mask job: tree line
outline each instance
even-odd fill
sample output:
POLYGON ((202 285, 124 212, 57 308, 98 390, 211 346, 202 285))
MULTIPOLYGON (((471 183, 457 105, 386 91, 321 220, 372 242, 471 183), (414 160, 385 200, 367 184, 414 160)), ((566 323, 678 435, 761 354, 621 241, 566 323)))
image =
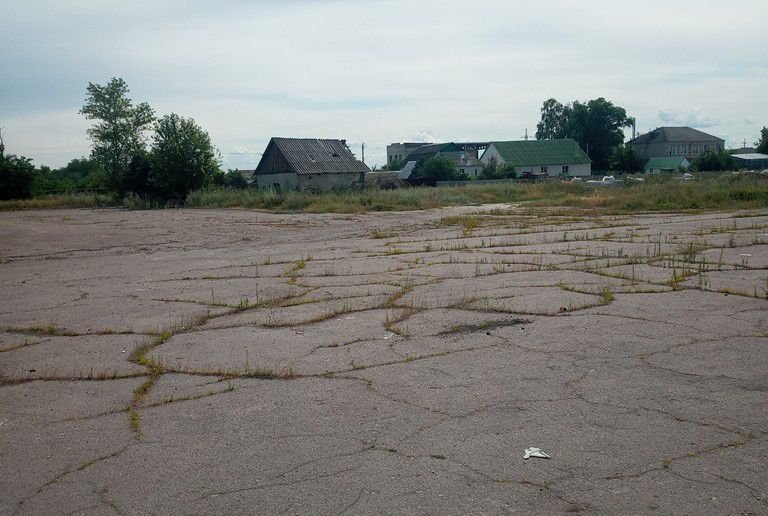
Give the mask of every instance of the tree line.
MULTIPOLYGON (((220 154, 212 144, 209 134, 192 119, 173 113, 157 118, 153 108, 146 102, 136 104, 130 99, 128 86, 122 78, 113 78, 105 85, 89 83, 80 113, 94 124, 86 131, 92 143, 91 157, 71 160, 66 166, 53 170, 45 166, 36 169, 26 157, 6 153, 0 130, 0 200, 26 198, 55 193, 86 191, 110 194, 118 198, 135 195, 150 198, 159 202, 183 202, 189 192, 209 186, 247 187, 245 180, 236 170, 222 171, 220 154)), ((544 101, 535 137, 539 139, 573 138, 587 153, 595 170, 639 171, 645 165, 624 142, 623 130, 635 124, 624 108, 600 97, 586 102, 575 101, 564 104, 553 98, 544 101)), ((441 155, 418 162, 411 178, 413 184, 432 185, 441 180, 462 180, 470 178, 458 172, 453 162, 441 155)), ((690 167, 695 170, 727 170, 735 168, 734 160, 726 151, 706 153, 694 159, 690 167)), ((480 179, 515 178, 515 172, 511 165, 484 164, 480 179)), ((768 128, 762 127, 756 146, 757 152, 768 153, 768 128)))
POLYGON ((133 105, 127 84, 120 78, 113 78, 105 85, 88 83, 85 102, 79 112, 94 124, 86 131, 93 145, 90 158, 75 159, 62 168, 54 170, 44 166, 38 169, 33 166, 30 159, 14 155, 6 155, 0 133, 0 199, 26 198, 48 194, 81 191, 101 192, 120 197, 135 195, 150 198, 159 202, 182 201, 190 191, 213 185, 243 188, 247 185, 238 171, 222 171, 220 155, 213 145, 207 132, 192 119, 173 113, 157 118, 151 106, 145 102, 133 105))
MULTIPOLYGON (((553 98, 544 101, 541 110, 541 118, 537 126, 536 139, 549 139, 572 138, 584 149, 592 160, 592 169, 597 170, 610 170, 631 172, 642 170, 645 163, 634 154, 630 146, 623 143, 624 137, 623 130, 636 124, 634 117, 628 116, 625 110, 602 97, 584 102, 575 101, 564 104, 553 98)), ((691 170, 710 171, 732 170, 736 167, 736 163, 732 156, 724 150, 706 152, 693 159, 691 163, 691 170)), ((760 138, 755 144, 758 152, 768 153, 768 128, 761 129, 760 138)))

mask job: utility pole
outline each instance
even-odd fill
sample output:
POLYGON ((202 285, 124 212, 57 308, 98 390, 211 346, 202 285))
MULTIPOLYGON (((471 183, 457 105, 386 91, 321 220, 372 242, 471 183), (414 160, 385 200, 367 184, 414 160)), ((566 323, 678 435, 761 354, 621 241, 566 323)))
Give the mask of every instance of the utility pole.
POLYGON ((366 143, 362 142, 362 162, 365 163, 365 144, 366 143))

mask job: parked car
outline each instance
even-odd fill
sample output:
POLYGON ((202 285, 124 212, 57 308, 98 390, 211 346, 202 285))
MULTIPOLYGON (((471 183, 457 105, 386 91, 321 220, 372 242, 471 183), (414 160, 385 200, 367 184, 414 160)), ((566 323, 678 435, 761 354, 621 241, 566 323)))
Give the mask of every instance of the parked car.
POLYGON ((685 173, 681 176, 681 180, 686 181, 691 181, 695 178, 694 177, 691 173, 685 173))
POLYGON ((622 180, 616 180, 614 176, 603 176, 602 180, 596 181, 598 180, 593 180, 587 181, 587 183, 596 186, 618 186, 622 184, 622 180))

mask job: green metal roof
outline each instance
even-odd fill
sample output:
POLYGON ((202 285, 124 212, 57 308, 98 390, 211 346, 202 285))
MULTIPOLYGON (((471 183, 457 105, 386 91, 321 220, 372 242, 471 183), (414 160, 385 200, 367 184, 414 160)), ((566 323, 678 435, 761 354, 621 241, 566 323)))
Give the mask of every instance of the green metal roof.
POLYGON ((653 157, 649 159, 644 168, 647 169, 676 170, 683 166, 683 162, 686 158, 683 156, 669 156, 665 157, 653 157))
POLYGON ((548 165, 588 164, 592 161, 580 147, 575 140, 568 138, 566 139, 510 141, 502 142, 491 142, 506 163, 511 163, 516 166, 548 165))

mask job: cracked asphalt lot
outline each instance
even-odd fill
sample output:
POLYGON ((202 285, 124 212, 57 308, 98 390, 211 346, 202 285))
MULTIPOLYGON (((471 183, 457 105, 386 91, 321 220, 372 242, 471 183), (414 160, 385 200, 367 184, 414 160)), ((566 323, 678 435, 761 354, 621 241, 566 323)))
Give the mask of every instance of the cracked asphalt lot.
POLYGON ((523 514, 584 513, 767 514, 768 505, 768 212, 608 216, 593 212, 488 206, 359 215, 280 215, 234 210, 76 210, 0 213, 0 514, 523 514), (553 458, 522 460, 525 448, 540 447, 553 458))

